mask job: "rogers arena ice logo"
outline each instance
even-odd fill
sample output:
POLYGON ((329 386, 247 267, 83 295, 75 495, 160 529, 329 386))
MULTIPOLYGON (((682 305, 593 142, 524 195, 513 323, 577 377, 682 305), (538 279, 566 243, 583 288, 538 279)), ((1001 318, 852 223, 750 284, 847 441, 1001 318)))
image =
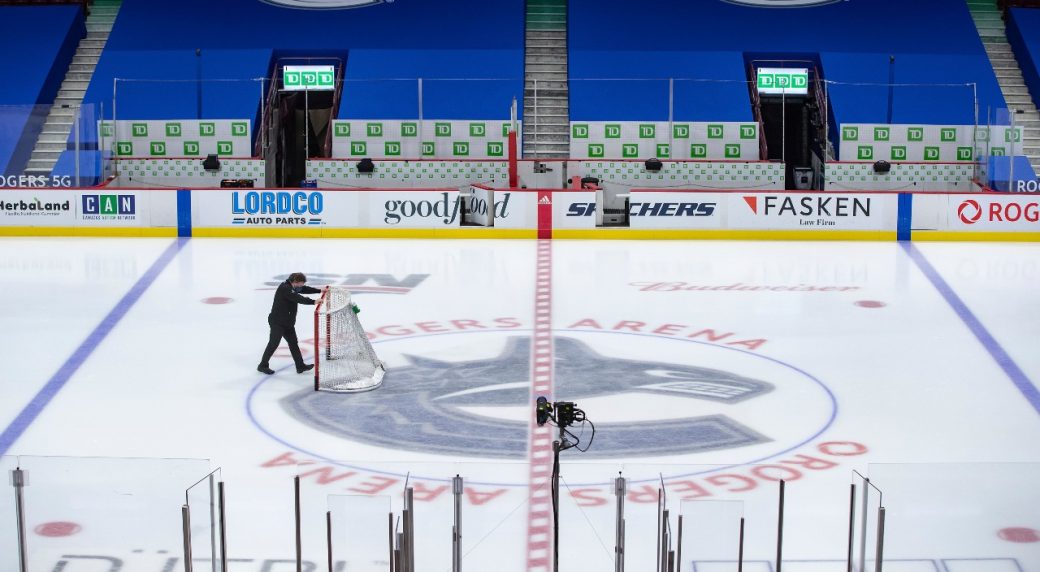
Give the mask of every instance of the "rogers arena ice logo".
POLYGON ((982 214, 982 209, 977 201, 968 199, 962 202, 957 211, 958 216, 963 223, 968 224, 973 224, 979 220, 982 214))
MULTIPOLYGON (((835 398, 824 384, 802 370, 756 352, 767 341, 713 329, 630 321, 606 325, 587 318, 558 330, 554 338, 555 396, 587 405, 592 398, 603 409, 594 418, 597 429, 595 445, 585 456, 603 458, 657 458, 706 454, 724 452, 727 462, 752 463, 795 449, 815 440, 829 427, 836 413, 835 398), (764 416, 762 411, 799 411, 798 415, 764 416)), ((490 320, 457 320, 371 328, 369 335, 388 370, 383 386, 375 393, 343 395, 260 382, 250 396, 248 409, 258 428, 300 452, 328 460, 342 457, 343 442, 442 456, 523 459, 528 448, 531 337, 515 317, 490 320)))
POLYGON ((820 6, 846 0, 722 0, 728 3, 752 7, 779 8, 798 8, 820 6))
POLYGON ((262 0, 263 2, 281 7, 299 9, 321 9, 326 10, 359 8, 372 6, 385 3, 391 3, 395 0, 262 0))

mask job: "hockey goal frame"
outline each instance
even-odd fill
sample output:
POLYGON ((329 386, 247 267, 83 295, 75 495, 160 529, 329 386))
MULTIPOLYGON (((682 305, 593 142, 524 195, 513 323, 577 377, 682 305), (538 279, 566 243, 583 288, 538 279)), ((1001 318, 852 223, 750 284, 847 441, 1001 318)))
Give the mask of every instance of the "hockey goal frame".
MULTIPOLYGON (((321 391, 321 366, 322 358, 331 354, 332 326, 332 320, 322 318, 329 314, 322 314, 322 306, 326 306, 326 312, 328 309, 331 287, 325 286, 315 304, 314 315, 314 336, 313 340, 314 352, 314 391, 321 391), (323 338, 321 329, 323 324, 325 329, 323 338)), ((382 378, 376 384, 355 389, 327 389, 325 390, 339 393, 357 393, 374 390, 382 385, 382 378)), ((377 367, 383 370, 385 376, 385 366, 377 360, 377 367)), ((345 311, 351 312, 349 306, 345 311)))

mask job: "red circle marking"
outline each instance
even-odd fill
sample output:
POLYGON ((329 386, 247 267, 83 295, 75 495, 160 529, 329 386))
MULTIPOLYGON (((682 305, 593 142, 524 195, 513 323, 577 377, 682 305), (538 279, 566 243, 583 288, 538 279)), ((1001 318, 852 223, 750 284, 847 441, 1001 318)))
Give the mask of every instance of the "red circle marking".
POLYGON ((233 301, 233 299, 229 297, 208 297, 201 300, 203 303, 210 304, 225 304, 229 303, 233 301))
POLYGON ((34 528, 35 533, 41 536, 50 537, 60 537, 69 536, 77 533, 81 530, 81 526, 75 523, 71 522, 56 521, 41 524, 34 528))
POLYGON ((886 306, 884 302, 872 300, 861 300, 853 303, 859 307, 868 308, 878 308, 886 306))
POLYGON ((1009 527, 998 530, 998 536, 1002 539, 1010 542, 1021 543, 1027 543, 1040 542, 1040 531, 1031 528, 1021 527, 1009 527))

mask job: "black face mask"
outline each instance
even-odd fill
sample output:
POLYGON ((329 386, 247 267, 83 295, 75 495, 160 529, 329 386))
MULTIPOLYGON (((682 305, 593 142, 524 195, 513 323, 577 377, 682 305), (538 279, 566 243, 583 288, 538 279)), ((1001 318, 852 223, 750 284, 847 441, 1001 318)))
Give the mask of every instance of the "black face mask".
POLYGON ((292 289, 294 293, 299 293, 302 291, 302 287, 293 287, 292 289))

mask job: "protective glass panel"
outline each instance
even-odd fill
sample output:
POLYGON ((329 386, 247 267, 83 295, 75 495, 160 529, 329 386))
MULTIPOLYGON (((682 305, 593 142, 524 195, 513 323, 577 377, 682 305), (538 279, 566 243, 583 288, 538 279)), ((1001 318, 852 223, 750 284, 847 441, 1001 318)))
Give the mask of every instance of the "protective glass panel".
POLYGON ((390 551, 390 541, 389 516, 391 512, 391 500, 389 495, 345 495, 329 494, 328 498, 328 520, 330 524, 331 551, 334 567, 361 572, 381 572, 389 569, 390 551))
POLYGON ((218 485, 221 481, 221 470, 217 469, 187 489, 185 495, 189 516, 193 570, 208 572, 222 572, 221 551, 221 544, 223 533, 219 512, 218 485))
POLYGON ((740 501, 710 500, 687 500, 680 503, 680 513, 683 517, 683 524, 681 550, 681 561, 677 567, 680 572, 697 570, 703 572, 735 572, 738 568, 744 503, 740 501))
POLYGON ((185 489, 209 472, 209 461, 188 459, 101 458, 32 457, 19 457, 21 467, 28 472, 29 484, 25 490, 25 508, 30 562, 33 569, 46 570, 75 566, 72 562, 77 559, 104 560, 114 566, 141 559, 166 559, 165 555, 182 553, 183 537, 179 508, 185 504, 185 489))
POLYGON ((0 493, 0 572, 12 572, 19 569, 19 559, 17 531, 15 491, 12 480, 12 471, 18 467, 17 458, 12 456, 0 456, 0 473, 2 471, 0 493))

